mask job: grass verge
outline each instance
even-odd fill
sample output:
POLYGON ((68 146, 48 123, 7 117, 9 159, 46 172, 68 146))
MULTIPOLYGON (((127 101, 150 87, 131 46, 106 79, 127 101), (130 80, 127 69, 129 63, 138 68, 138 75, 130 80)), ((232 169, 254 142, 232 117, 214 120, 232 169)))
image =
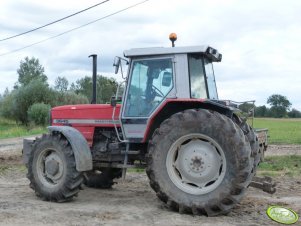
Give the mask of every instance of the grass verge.
POLYGON ((19 172, 25 174, 27 171, 27 167, 26 169, 25 165, 21 164, 17 164, 13 163, 15 164, 1 164, 0 167, 0 176, 6 175, 10 173, 11 172, 19 172))
POLYGON ((292 177, 301 175, 301 156, 299 155, 288 155, 286 156, 269 156, 265 158, 265 161, 260 164, 257 173, 261 176, 269 176, 273 177, 282 176, 292 176, 292 177))
POLYGON ((0 139, 18 137, 27 136, 39 134, 47 132, 46 127, 36 127, 30 128, 25 126, 19 125, 18 125, 13 121, 1 118, 0 119, 0 139))

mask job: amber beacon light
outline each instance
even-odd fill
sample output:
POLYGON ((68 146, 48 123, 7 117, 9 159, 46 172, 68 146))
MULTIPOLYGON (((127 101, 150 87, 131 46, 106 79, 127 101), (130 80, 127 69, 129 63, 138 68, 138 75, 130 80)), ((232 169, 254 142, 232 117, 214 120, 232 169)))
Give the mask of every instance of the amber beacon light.
POLYGON ((177 40, 177 36, 176 33, 171 33, 169 36, 169 38, 172 43, 172 47, 176 47, 175 46, 174 42, 177 40))

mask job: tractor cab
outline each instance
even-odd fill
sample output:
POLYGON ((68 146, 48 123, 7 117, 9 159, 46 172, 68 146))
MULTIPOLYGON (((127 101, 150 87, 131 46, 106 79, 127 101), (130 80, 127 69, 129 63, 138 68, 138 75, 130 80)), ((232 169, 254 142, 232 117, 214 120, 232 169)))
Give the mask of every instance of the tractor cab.
MULTIPOLYGON (((216 50, 208 46, 192 46, 190 47, 150 48, 132 49, 125 51, 123 55, 129 59, 128 75, 126 79, 126 87, 123 98, 123 103, 121 113, 121 121, 126 139, 143 139, 146 135, 147 125, 152 117, 156 115, 160 109, 170 102, 182 100, 184 102, 191 101, 218 100, 216 85, 212 62, 221 62, 222 55, 216 50)), ((117 68, 117 72, 120 65, 120 59, 119 63, 115 64, 117 68)))

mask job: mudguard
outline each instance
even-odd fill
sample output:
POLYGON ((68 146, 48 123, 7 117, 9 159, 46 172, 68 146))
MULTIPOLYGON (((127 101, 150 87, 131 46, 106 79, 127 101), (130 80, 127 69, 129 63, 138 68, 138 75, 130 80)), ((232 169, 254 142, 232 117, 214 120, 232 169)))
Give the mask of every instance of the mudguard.
POLYGON ((86 140, 79 131, 71 127, 67 126, 49 126, 48 129, 51 132, 56 132, 56 131, 61 133, 64 135, 71 145, 74 154, 76 165, 77 172, 78 171, 87 171, 92 170, 93 166, 92 162, 92 158, 91 151, 88 144, 86 140))

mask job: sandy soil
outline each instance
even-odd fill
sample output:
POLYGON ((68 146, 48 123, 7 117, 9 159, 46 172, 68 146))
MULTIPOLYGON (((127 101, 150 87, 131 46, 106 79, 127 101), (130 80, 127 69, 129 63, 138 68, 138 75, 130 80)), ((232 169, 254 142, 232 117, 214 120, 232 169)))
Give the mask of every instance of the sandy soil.
MULTIPOLYGON (((297 178, 275 178, 278 183, 276 193, 272 195, 260 191, 253 188, 249 188, 241 203, 236 206, 231 213, 226 216, 213 217, 197 216, 176 213, 167 209, 162 202, 158 200, 149 185, 147 177, 144 173, 129 173, 125 182, 119 180, 113 189, 102 190, 96 189, 86 188, 71 202, 61 204, 41 201, 35 196, 33 191, 28 187, 29 182, 26 178, 26 171, 21 163, 21 156, 22 138, 12 139, 0 140, 0 166, 2 169, 0 172, 0 225, 224 225, 280 225, 270 220, 265 213, 266 209, 271 205, 280 205, 290 207, 301 215, 301 176, 297 178)), ((279 146, 271 145, 266 153, 267 155, 278 154, 297 154, 301 155, 301 146, 279 146)))

